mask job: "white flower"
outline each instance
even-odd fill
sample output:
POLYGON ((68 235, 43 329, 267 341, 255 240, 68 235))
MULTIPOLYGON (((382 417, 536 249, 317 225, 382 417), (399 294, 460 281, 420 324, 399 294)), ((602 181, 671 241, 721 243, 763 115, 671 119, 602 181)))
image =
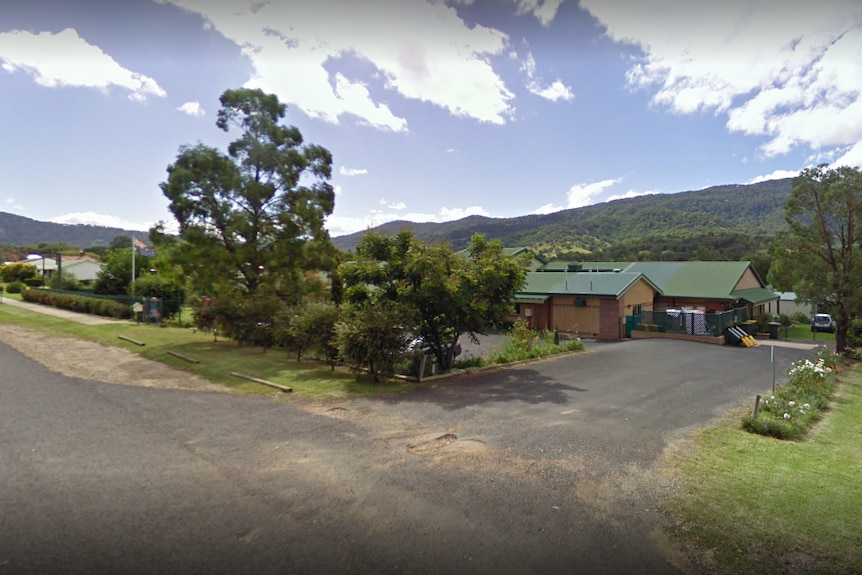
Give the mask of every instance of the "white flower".
POLYGON ((800 414, 804 414, 805 413, 803 409, 801 409, 799 410, 800 414))
POLYGON ((789 420, 791 417, 789 413, 784 413, 784 416, 783 416, 785 420, 789 420))
POLYGON ((794 407, 796 405, 795 401, 791 401, 788 403, 789 407, 794 407))
POLYGON ((810 404, 806 403, 803 406, 804 409, 809 409, 811 408, 810 404))

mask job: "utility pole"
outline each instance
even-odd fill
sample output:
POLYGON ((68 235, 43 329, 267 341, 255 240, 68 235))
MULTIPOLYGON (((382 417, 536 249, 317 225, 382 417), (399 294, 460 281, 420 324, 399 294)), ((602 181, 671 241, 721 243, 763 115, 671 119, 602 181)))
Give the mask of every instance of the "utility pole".
POLYGON ((131 269, 131 273, 130 292, 133 297, 135 293, 134 286, 135 288, 135 239, 133 234, 131 237, 131 246, 132 254, 131 263, 132 261, 131 269))
POLYGON ((59 289, 61 287, 62 271, 62 254, 58 251, 56 255, 57 272, 57 276, 55 284, 55 289, 59 289))

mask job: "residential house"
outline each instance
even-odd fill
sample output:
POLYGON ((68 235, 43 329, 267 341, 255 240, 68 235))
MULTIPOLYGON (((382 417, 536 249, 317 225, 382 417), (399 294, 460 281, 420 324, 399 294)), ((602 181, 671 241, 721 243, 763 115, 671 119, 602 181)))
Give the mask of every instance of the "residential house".
MULTIPOLYGON (((73 274, 77 280, 85 283, 94 281, 101 270, 101 262, 91 256, 82 254, 80 255, 63 255, 61 261, 62 272, 73 274)), ((50 283, 55 276, 58 268, 56 256, 42 256, 34 254, 27 257, 27 262, 35 266, 39 275, 44 277, 46 283, 50 283)))
POLYGON ((745 308, 747 317, 752 318, 769 311, 769 304, 779 297, 768 289, 749 262, 693 262, 551 262, 528 274, 526 287, 514 295, 518 313, 511 319, 524 318, 534 328, 575 332, 584 336, 611 340, 623 338, 629 333, 636 318, 646 312, 688 312, 711 313, 745 308))
POLYGON ((798 299, 796 292, 775 292, 778 296, 778 301, 770 302, 768 312, 778 315, 782 315, 791 316, 799 311, 808 317, 813 316, 816 312, 816 308, 812 302, 808 300, 798 299))

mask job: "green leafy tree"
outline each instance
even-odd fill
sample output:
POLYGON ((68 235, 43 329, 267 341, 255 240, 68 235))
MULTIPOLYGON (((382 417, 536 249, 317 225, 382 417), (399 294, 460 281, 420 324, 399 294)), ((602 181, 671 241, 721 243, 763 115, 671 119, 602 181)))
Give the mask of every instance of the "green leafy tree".
POLYGON ((368 372, 374 382, 384 381, 394 376, 396 366, 406 350, 406 333, 402 319, 403 309, 393 302, 382 300, 377 302, 367 301, 344 307, 342 319, 335 325, 335 341, 341 358, 345 360, 354 372, 359 373, 364 370, 368 372))
POLYGON ((158 298, 160 310, 163 318, 167 319, 175 316, 180 312, 185 301, 185 293, 181 286, 171 281, 159 273, 141 275, 135 282, 135 294, 147 298, 158 298))
POLYGON ((241 130, 240 137, 228 145, 227 154, 204 144, 181 147, 175 162, 168 167, 168 179, 159 185, 179 226, 181 239, 176 254, 177 261, 198 290, 218 296, 253 295, 262 289, 294 304, 300 291, 301 272, 320 263, 311 260, 307 246, 315 244, 314 254, 320 254, 331 242, 322 224, 334 208, 334 192, 329 182, 331 175, 331 154, 323 147, 304 143, 300 131, 294 127, 281 125, 287 108, 276 97, 258 90, 240 89, 224 91, 216 125, 227 133, 233 128, 241 130))
MULTIPOLYGON (((108 295, 125 295, 130 293, 132 273, 132 253, 129 247, 113 249, 105 255, 101 267, 93 284, 93 293, 108 295)), ((152 256, 135 255, 135 280, 143 274, 148 274, 153 265, 152 256)))
POLYGON ((798 295, 828 308, 836 315, 836 351, 845 350, 851 311, 859 309, 860 299, 859 287, 862 283, 862 252, 859 245, 862 240, 862 172, 855 168, 843 167, 830 169, 825 165, 803 170, 794 180, 785 208, 788 231, 778 234, 773 251, 775 258, 769 274, 774 286, 791 287, 798 295))
POLYGON ((81 284, 74 273, 63 270, 61 276, 59 279, 59 289, 73 291, 80 289, 81 284))
POLYGON ((38 271, 35 265, 22 262, 10 263, 0 265, 0 277, 3 281, 8 283, 15 282, 25 282, 30 279, 36 277, 38 271))
POLYGON ((338 353, 338 347, 335 338, 336 332, 335 327, 339 319, 340 313, 339 308, 332 303, 324 302, 311 302, 299 309, 291 319, 290 327, 293 345, 297 355, 297 360, 301 360, 303 353, 309 350, 316 352, 328 362, 333 369, 337 361, 338 353))
POLYGON ((338 271, 346 285, 346 299, 353 304, 383 300, 401 308, 402 320, 412 333, 423 338, 443 370, 450 369, 454 359, 454 351, 461 335, 465 334, 475 341, 477 335, 503 323, 507 315, 512 312, 513 294, 524 285, 526 274, 525 261, 509 258, 503 252, 502 242, 487 241, 482 234, 472 236, 466 252, 455 254, 447 246, 422 244, 406 229, 393 237, 386 237, 371 233, 365 235, 357 248, 358 262, 343 265, 338 271))

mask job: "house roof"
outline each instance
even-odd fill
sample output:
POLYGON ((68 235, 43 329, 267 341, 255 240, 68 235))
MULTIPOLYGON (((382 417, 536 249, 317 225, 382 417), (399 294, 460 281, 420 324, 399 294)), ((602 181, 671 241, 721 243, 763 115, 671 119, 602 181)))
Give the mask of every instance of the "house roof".
POLYGON ((571 266, 577 266, 579 271, 589 272, 590 271, 610 272, 623 269, 630 265, 630 262, 576 262, 555 261, 548 262, 537 271, 550 272, 557 272, 566 271, 571 266))
POLYGON ((515 296, 525 298, 530 295, 570 295, 608 297, 618 298, 640 279, 650 284, 654 289, 659 290, 647 277, 640 273, 604 273, 586 272, 567 274, 539 272, 527 273, 526 286, 515 296))
MULTIPOLYGON (((732 301, 742 299, 756 304, 774 300, 778 298, 772 291, 762 287, 740 290, 735 289, 746 272, 751 269, 761 286, 763 282, 748 261, 698 261, 612 262, 550 262, 540 268, 539 272, 550 277, 530 282, 530 290, 534 284, 539 293, 541 287, 548 288, 545 293, 552 293, 550 288, 565 278, 569 280, 570 294, 572 286, 583 286, 584 277, 592 276, 594 289, 598 284, 597 276, 609 276, 628 277, 642 275, 663 296, 677 298, 690 298, 732 301), (570 265, 581 266, 578 271, 571 270, 570 265)), ((602 289, 607 292, 615 291, 613 285, 602 289)), ((608 280, 619 282, 623 280, 608 280)))
POLYGON ((759 304, 780 299, 779 298, 778 294, 767 288, 750 288, 732 291, 730 294, 738 299, 744 300, 752 304, 759 304))
POLYGON ((688 262, 637 262, 629 264, 625 269, 626 272, 637 272, 642 273, 652 280, 660 289, 663 295, 669 297, 713 299, 723 300, 742 299, 731 294, 743 275, 750 267, 750 262, 742 261, 717 262, 713 261, 690 261, 688 262))

